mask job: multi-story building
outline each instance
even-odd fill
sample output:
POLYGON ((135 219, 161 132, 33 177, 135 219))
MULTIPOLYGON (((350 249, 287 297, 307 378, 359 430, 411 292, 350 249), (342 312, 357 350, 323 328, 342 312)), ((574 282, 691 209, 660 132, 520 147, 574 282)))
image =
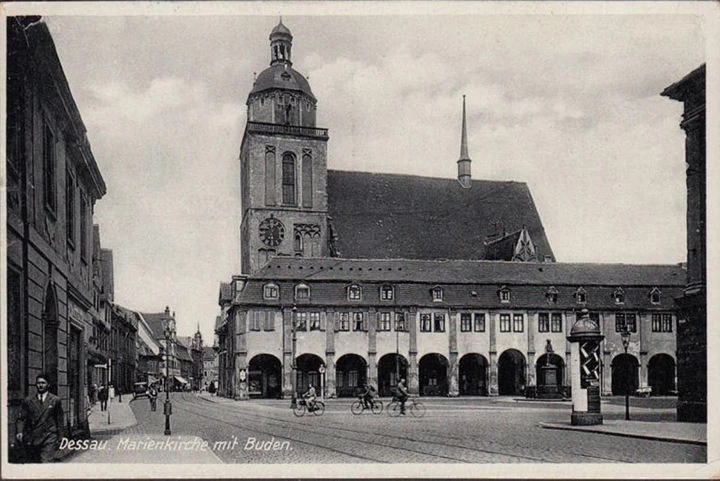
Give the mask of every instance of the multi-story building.
POLYGON ((180 354, 177 347, 178 343, 173 331, 169 339, 165 339, 166 322, 175 320, 175 313, 171 313, 167 305, 164 312, 156 313, 139 313, 141 317, 148 329, 154 343, 159 346, 159 351, 158 355, 161 356, 161 361, 158 366, 159 372, 159 376, 164 386, 168 385, 173 386, 179 383, 182 384, 184 380, 181 373, 181 365, 180 354))
POLYGON ((136 372, 135 376, 136 382, 147 382, 150 384, 160 380, 165 375, 161 370, 163 359, 163 353, 161 344, 156 340, 153 332, 141 314, 136 313, 138 317, 136 343, 136 372))
POLYGON ((137 358, 136 348, 138 325, 138 317, 136 312, 115 304, 112 309, 111 317, 112 333, 111 343, 112 375, 112 382, 116 389, 123 393, 131 393, 134 387, 137 358))
POLYGON ((675 392, 675 317, 673 297, 681 291, 685 274, 679 265, 649 266, 557 263, 527 184, 472 179, 464 99, 457 179, 327 170, 328 130, 315 126, 316 100, 305 77, 291 67, 292 34, 281 22, 270 32, 271 65, 258 75, 247 100, 248 119, 240 150, 242 202, 241 253, 243 274, 220 286, 221 315, 215 328, 218 335, 220 394, 237 398, 286 396, 311 384, 322 387, 328 396, 351 396, 366 381, 377 385, 381 394, 389 394, 400 376, 407 376, 410 391, 422 395, 488 395, 560 391, 569 385, 567 337, 579 310, 588 309, 606 335, 602 345, 602 391, 607 394, 651 386, 656 395, 675 392), (625 355, 619 332, 629 328, 632 341, 625 355), (549 364, 555 367, 551 386, 539 369, 549 364))
POLYGON ((217 388, 218 380, 218 376, 217 353, 215 348, 208 346, 203 346, 203 381, 202 388, 207 389, 212 382, 217 388))
POLYGON ((681 296, 677 299, 680 319, 677 332, 678 380, 678 421, 707 422, 707 332, 706 251, 706 126, 705 112, 706 108, 705 88, 706 68, 704 64, 665 89, 662 95, 685 103, 681 126, 686 132, 685 148, 687 204, 687 285, 681 296))
POLYGON ((94 263, 93 212, 95 204, 107 191, 86 136, 86 130, 59 60, 52 37, 45 23, 38 17, 7 18, 7 157, 6 161, 7 253, 7 335, 8 363, 6 367, 9 437, 14 440, 16 418, 22 398, 33 392, 36 375, 43 372, 49 377, 50 389, 61 398, 70 433, 87 430, 86 403, 88 376, 88 351, 84 345, 92 344, 93 328, 101 317, 98 308, 94 263))

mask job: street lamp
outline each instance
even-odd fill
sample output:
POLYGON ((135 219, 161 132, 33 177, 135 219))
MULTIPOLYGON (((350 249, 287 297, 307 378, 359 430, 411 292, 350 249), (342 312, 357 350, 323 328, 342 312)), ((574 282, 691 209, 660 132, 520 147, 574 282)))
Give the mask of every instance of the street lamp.
POLYGON ((296 351, 297 336, 296 331, 297 311, 297 307, 293 305, 292 310, 292 322, 291 326, 292 332, 292 377, 291 382, 292 386, 291 401, 291 408, 296 408, 297 404, 296 388, 297 376, 296 351))
MULTIPOLYGON (((630 420, 629 411, 629 403, 630 381, 630 372, 626 372, 625 407, 625 420, 630 420)), ((626 355, 625 359, 627 363, 627 355, 631 333, 628 326, 626 325, 624 330, 621 333, 621 337, 625 355, 626 355)))
POLYGON ((164 404, 165 424, 164 435, 171 435, 170 418, 172 411, 172 404, 171 404, 169 391, 170 385, 170 373, 169 369, 170 353, 170 346, 175 336, 175 318, 169 316, 169 308, 166 307, 163 321, 165 344, 165 356, 166 378, 166 399, 164 404))

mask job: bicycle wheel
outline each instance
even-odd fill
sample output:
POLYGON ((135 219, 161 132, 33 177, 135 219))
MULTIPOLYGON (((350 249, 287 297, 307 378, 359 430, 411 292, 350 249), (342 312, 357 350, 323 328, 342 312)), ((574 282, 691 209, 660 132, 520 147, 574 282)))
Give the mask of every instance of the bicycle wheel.
POLYGON ((323 414, 325 410, 325 406, 323 402, 321 401, 316 401, 313 411, 314 415, 319 416, 323 414))
POLYGON ((351 405, 351 411, 354 415, 358 415, 362 413, 364 409, 363 402, 359 400, 355 400, 351 405))
POLYGON ((378 414, 382 413, 384 407, 382 402, 380 401, 374 401, 373 399, 372 403, 371 410, 373 414, 378 414))
POLYGON ((416 401, 411 404, 410 403, 409 409, 412 416, 415 417, 420 418, 424 416, 426 412, 426 410, 425 406, 421 403, 417 401, 416 401))
POLYGON ((294 408, 292 408, 293 414, 298 417, 300 417, 304 415, 306 410, 306 406, 305 405, 298 402, 294 408))
POLYGON ((400 415, 401 408, 400 407, 400 403, 396 401, 391 401, 388 406, 388 414, 392 417, 396 417, 400 415))

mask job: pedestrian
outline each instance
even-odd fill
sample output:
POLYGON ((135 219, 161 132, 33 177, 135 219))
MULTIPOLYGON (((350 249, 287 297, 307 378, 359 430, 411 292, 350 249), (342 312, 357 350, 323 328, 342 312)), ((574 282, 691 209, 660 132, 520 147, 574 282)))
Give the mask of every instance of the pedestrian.
POLYGON ((107 403, 109 395, 108 389, 104 386, 101 385, 98 390, 98 399, 100 402, 101 411, 106 411, 107 409, 107 403))
POLYGON ((36 394, 29 396, 23 400, 19 416, 16 422, 17 438, 24 446, 30 462, 37 463, 45 463, 55 461, 61 435, 64 429, 64 416, 61 401, 57 396, 49 392, 49 381, 47 376, 39 373, 36 377, 36 394))
POLYGON ((151 411, 156 411, 157 402, 157 398, 158 394, 154 384, 148 388, 148 396, 150 403, 151 411))
POLYGON ((405 416, 405 404, 409 396, 409 393, 405 384, 405 379, 400 379, 396 389, 396 396, 400 402, 401 411, 400 413, 405 416))

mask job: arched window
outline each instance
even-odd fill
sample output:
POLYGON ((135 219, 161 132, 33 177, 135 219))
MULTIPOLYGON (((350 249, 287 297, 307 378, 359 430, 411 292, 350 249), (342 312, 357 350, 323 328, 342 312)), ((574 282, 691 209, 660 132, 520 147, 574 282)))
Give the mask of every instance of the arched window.
POLYGON ((354 300, 358 301, 362 299, 362 290, 360 286, 355 284, 351 285, 347 288, 347 294, 348 300, 354 300))
POLYGON ((585 304, 587 301, 587 296, 586 292, 583 287, 579 287, 576 291, 575 295, 576 299, 576 303, 581 304, 585 304))
POLYGON ((313 204, 313 190, 312 167, 312 157, 309 149, 304 149, 302 157, 302 207, 311 208, 313 204))
POLYGON ((553 286, 552 286, 547 290, 546 294, 546 298, 548 303, 551 304, 556 304, 558 299, 558 290, 553 286))
POLYGON ((295 160, 295 156, 291 153, 287 152, 283 154, 282 161, 282 196, 284 205, 296 205, 296 189, 295 160))
POLYGON ((310 298, 310 287, 305 284, 300 284, 295 287, 295 299, 298 300, 309 300, 310 298))
POLYGON ((443 288, 439 286, 436 286, 432 288, 431 293, 433 302, 442 302, 444 297, 444 295, 443 288))
POLYGON ((265 204, 269 206, 275 205, 275 199, 276 177, 275 173, 276 169, 275 164, 275 146, 266 146, 265 161, 265 204))
POLYGON ((661 291, 656 287, 655 287, 651 290, 650 295, 650 300, 652 304, 660 304, 661 300, 661 291))
POLYGON ((614 290, 613 295, 614 300, 616 304, 624 304, 625 300, 625 294, 624 290, 620 287, 619 287, 614 290))

